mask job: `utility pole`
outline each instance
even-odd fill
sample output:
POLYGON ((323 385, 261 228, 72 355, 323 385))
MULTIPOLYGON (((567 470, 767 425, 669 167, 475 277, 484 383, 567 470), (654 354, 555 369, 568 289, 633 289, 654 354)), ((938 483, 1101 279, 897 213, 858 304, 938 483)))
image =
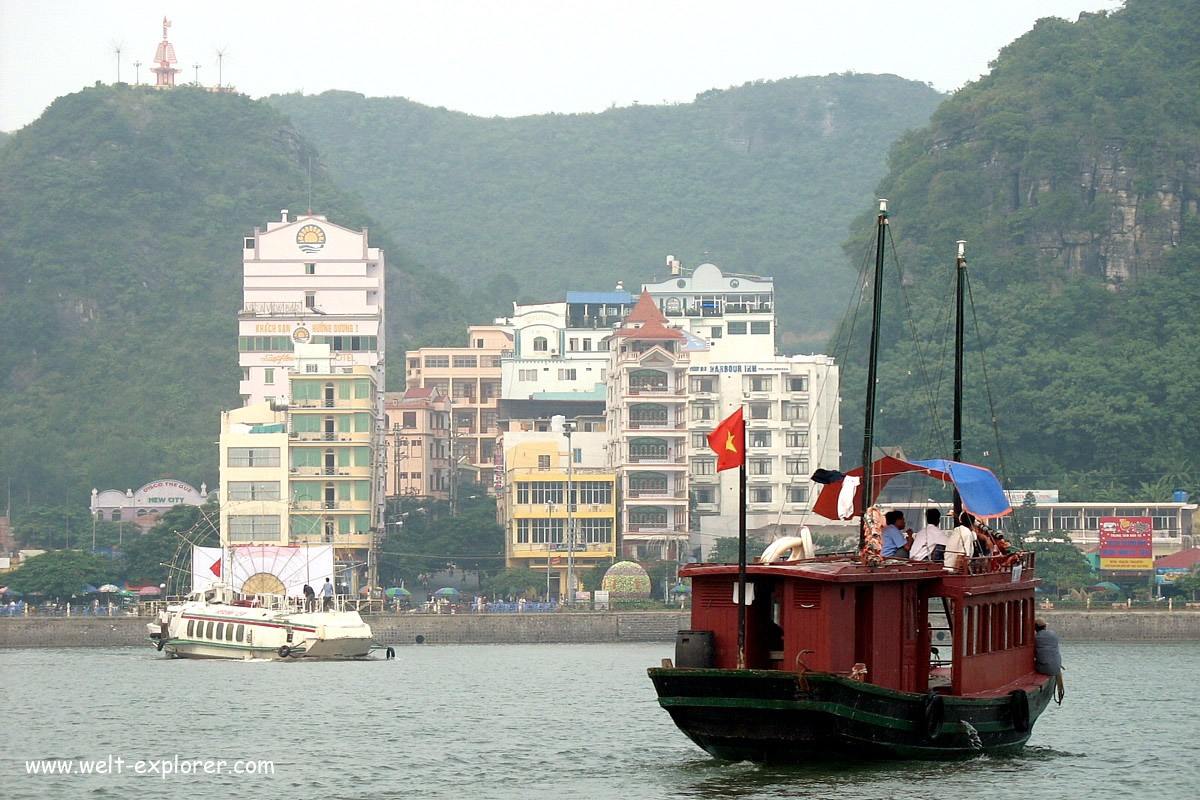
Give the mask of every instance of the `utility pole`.
POLYGON ((574 559, 574 521, 573 512, 577 501, 577 497, 573 483, 573 468, 574 454, 572 446, 572 434, 574 430, 574 423, 565 422, 563 432, 567 440, 568 459, 567 470, 567 508, 566 527, 568 563, 567 580, 567 604, 573 608, 575 604, 574 559))

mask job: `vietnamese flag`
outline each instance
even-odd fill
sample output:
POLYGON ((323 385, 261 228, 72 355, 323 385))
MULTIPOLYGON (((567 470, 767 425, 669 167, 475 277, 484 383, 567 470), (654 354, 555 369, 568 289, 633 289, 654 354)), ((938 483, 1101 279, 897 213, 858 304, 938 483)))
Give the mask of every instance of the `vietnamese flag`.
POLYGON ((719 424, 715 430, 707 436, 710 447, 717 455, 717 472, 741 466, 745 463, 745 428, 742 408, 739 407, 737 411, 719 424))

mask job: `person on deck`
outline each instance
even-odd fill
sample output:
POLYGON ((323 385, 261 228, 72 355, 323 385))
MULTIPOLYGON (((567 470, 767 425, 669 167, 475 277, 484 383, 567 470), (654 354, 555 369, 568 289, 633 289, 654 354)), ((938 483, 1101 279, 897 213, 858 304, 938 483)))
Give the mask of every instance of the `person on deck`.
POLYGON ((886 526, 883 533, 881 553, 883 557, 908 558, 913 539, 912 529, 904 530, 905 519, 902 512, 893 510, 885 515, 886 526))
POLYGON ((965 511, 959 517, 959 524, 950 532, 944 553, 944 565, 947 570, 957 572, 965 571, 965 562, 974 556, 977 537, 974 527, 974 517, 965 511))
POLYGON ((309 612, 316 610, 315 593, 311 586, 307 584, 303 585, 304 607, 304 611, 309 612))
POLYGON ((1034 619, 1035 635, 1035 670, 1040 674, 1055 676, 1056 681, 1055 696, 1056 702, 1061 705, 1062 699, 1065 693, 1065 689, 1062 677, 1062 663, 1059 638, 1056 632, 1048 628, 1046 620, 1042 616, 1034 619))
POLYGON ((935 508, 930 508, 925 511, 926 525, 918 532, 913 537, 910 556, 913 561, 925 561, 942 562, 948 539, 947 534, 940 529, 941 512, 935 508))
POLYGON ((328 577, 321 588, 321 596, 323 599, 323 610, 332 610, 333 606, 333 594, 334 596, 333 585, 328 577))

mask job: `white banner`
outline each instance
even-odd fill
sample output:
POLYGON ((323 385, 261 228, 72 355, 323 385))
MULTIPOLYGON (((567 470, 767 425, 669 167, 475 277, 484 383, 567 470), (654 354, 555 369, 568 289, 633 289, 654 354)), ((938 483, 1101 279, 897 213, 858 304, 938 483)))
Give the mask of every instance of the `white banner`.
MULTIPOLYGON (((258 575, 272 575, 282 584, 284 593, 291 597, 303 597, 303 585, 308 584, 318 593, 326 578, 334 579, 333 545, 315 545, 311 546, 244 546, 225 549, 193 546, 192 561, 193 591, 202 591, 215 582, 225 583, 236 591, 241 591, 247 580, 258 575)), ((256 583, 261 587, 264 583, 260 578, 256 583)))

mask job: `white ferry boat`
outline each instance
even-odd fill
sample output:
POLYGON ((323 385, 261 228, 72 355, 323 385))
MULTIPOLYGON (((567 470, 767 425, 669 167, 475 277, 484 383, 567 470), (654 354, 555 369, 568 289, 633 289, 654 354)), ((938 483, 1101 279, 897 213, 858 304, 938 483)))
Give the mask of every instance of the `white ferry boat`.
POLYGON ((193 592, 184 603, 167 606, 147 627, 151 644, 173 658, 267 659, 280 660, 316 659, 358 659, 367 657, 376 646, 370 628, 355 610, 308 611, 301 602, 279 595, 241 595, 223 583, 211 583, 204 589, 193 592))

